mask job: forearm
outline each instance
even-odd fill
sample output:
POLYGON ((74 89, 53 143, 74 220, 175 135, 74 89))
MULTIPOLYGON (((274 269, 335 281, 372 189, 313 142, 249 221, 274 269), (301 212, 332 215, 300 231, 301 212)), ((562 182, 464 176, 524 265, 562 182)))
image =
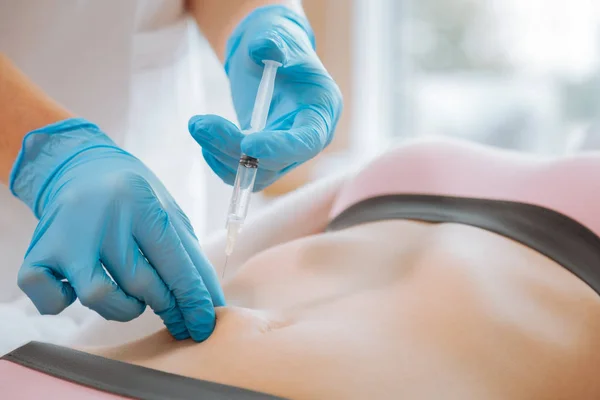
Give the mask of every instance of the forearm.
MULTIPOLYGON (((240 233, 234 252, 228 261, 227 276, 231 277, 240 265, 256 254, 273 246, 307 236, 323 232, 326 227, 331 208, 346 177, 346 173, 316 182, 283 197, 264 210, 250 217, 240 233)), ((224 252, 226 240, 224 231, 212 236, 204 243, 203 250, 221 277, 225 256, 224 252)))
POLYGON ((226 43, 233 30, 242 19, 256 8, 269 5, 283 5, 288 7, 299 13, 303 14, 302 8, 300 0, 230 0, 226 1, 220 0, 187 0, 189 10, 195 19, 199 28, 208 41, 220 60, 223 62, 226 43))
POLYGON ((8 184, 10 171, 20 149, 23 137, 30 131, 72 116, 68 111, 63 108, 45 94, 37 87, 22 73, 0 52, 0 183, 8 184))

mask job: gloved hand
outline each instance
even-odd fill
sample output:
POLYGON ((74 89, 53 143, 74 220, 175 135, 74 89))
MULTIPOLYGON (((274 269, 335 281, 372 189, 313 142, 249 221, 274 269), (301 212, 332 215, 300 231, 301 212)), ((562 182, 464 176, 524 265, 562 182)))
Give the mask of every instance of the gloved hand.
POLYGON ((162 184, 142 162, 118 147, 96 126, 82 119, 68 119, 29 133, 23 141, 23 147, 13 168, 10 184, 12 192, 32 209, 39 221, 18 276, 18 285, 29 297, 41 314, 58 314, 78 298, 82 304, 94 310, 106 319, 124 321, 138 317, 148 305, 161 317, 171 334, 178 339, 192 338, 198 341, 206 339, 213 332, 215 321, 214 307, 224 305, 224 299, 216 273, 202 252, 189 221, 162 184))
POLYGON ((227 44, 225 63, 225 69, 230 81, 234 106, 242 129, 249 128, 254 101, 263 70, 262 60, 274 60, 283 64, 278 70, 269 117, 264 131, 244 136, 235 125, 222 118, 212 115, 193 117, 189 123, 190 133, 202 147, 204 158, 215 173, 226 183, 233 184, 241 152, 260 160, 255 186, 255 190, 261 190, 295 167, 315 156, 330 143, 342 109, 342 98, 339 89, 322 64, 314 50, 314 37, 307 20, 284 6, 267 6, 255 10, 237 26, 227 44))

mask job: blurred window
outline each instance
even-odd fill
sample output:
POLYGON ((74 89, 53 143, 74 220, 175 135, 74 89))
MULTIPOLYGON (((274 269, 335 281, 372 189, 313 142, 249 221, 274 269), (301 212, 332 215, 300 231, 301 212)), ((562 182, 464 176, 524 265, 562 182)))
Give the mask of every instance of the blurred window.
POLYGON ((381 0, 390 2, 394 23, 387 28, 393 40, 387 61, 397 68, 392 95, 392 136, 445 135, 465 138, 497 146, 541 153, 561 153, 570 146, 594 146, 594 138, 600 134, 600 77, 600 4, 595 0, 381 0))

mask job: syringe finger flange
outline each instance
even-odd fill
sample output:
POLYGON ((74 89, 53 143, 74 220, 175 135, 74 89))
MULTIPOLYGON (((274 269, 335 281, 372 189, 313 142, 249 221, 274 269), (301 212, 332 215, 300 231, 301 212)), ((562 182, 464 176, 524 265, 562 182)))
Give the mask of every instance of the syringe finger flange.
POLYGON ((259 160, 255 158, 243 154, 240 159, 239 164, 240 164, 248 168, 258 168, 259 160))

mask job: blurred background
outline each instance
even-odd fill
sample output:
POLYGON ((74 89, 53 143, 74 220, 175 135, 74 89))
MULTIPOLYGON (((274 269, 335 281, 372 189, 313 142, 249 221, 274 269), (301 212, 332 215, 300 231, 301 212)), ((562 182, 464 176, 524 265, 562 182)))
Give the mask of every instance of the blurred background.
MULTIPOLYGON (((541 154, 562 154, 585 149, 600 149, 600 3, 595 0, 303 0, 303 6, 317 36, 317 50, 327 68, 341 87, 345 100, 345 109, 333 143, 321 156, 291 173, 253 200, 251 213, 272 200, 313 180, 343 169, 349 160, 368 159, 394 141, 426 135, 443 135, 463 138, 500 147, 541 154)), ((205 220, 194 223, 206 232, 222 227, 231 189, 206 172, 210 195, 204 198, 205 220)), ((218 62, 209 63, 203 58, 204 92, 215 94, 226 79, 218 62)), ((218 98, 210 97, 209 111, 235 119, 227 92, 218 98)), ((211 50, 199 39, 203 53, 211 50)))

